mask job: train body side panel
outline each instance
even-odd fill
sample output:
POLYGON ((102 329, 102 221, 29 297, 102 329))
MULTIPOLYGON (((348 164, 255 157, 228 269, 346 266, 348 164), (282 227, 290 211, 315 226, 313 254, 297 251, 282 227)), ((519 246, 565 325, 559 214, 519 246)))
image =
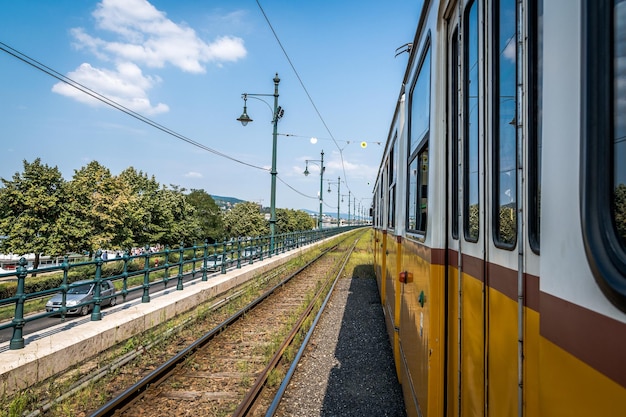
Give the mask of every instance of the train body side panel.
POLYGON ((539 389, 540 416, 585 416, 594 415, 612 417, 625 416, 626 398, 626 364, 624 357, 626 342, 626 324, 622 322, 591 311, 584 307, 542 292, 541 297, 540 335, 539 342, 539 389))
POLYGON ((488 379, 488 395, 489 413, 493 415, 506 415, 511 416, 517 414, 518 398, 518 312, 517 301, 489 286, 488 328, 487 347, 488 367, 487 371, 488 379))
MULTIPOLYGON (((422 416, 441 416, 443 411, 443 359, 445 354, 443 333, 445 308, 444 289, 444 265, 433 263, 431 250, 416 242, 405 239, 402 245, 402 270, 407 272, 406 282, 400 284, 401 297, 400 308, 400 350, 402 358, 402 384, 406 398, 413 398, 418 402, 406 405, 408 410, 419 406, 422 416)), ((417 415, 410 411, 408 415, 417 415)))
POLYGON ((550 416, 585 417, 589 416, 620 417, 625 415, 626 389, 545 338, 540 338, 540 374, 541 386, 539 391, 540 415, 550 416))
MULTIPOLYGON (((445 408, 447 411, 446 417, 460 417, 459 412, 459 399, 460 394, 459 389, 460 380, 459 357, 460 353, 459 336, 460 329, 459 314, 459 286, 458 267, 455 262, 454 266, 450 265, 447 269, 447 303, 448 307, 447 322, 447 334, 446 341, 448 345, 447 350, 446 363, 447 361, 446 388, 447 394, 445 408)), ((452 253, 449 257, 454 256, 456 257, 456 253, 452 253)))
POLYGON ((399 336, 397 330, 399 326, 396 309, 398 305, 397 298, 399 284, 397 280, 398 275, 397 266, 398 256, 397 258, 398 248, 398 244, 395 236, 388 232, 384 240, 385 244, 383 250, 384 256, 386 260, 385 264, 384 281, 383 287, 385 291, 384 295, 385 301, 383 306, 387 320, 387 328, 395 359, 396 370, 399 376, 400 372, 399 336))
MULTIPOLYGON (((540 338, 539 333, 540 317, 536 307, 527 305, 524 309, 524 350, 523 373, 523 389, 524 415, 529 416, 539 416, 539 392, 542 388, 539 382, 539 352, 540 338)), ((536 291, 532 291, 535 298, 538 298, 538 284, 536 284, 536 291)), ((529 285, 526 285, 526 289, 525 294, 530 295, 529 285)), ((526 283, 530 282, 527 278, 526 283)), ((537 282, 538 278, 534 280, 537 282)))
POLYGON ((485 393, 484 389, 485 383, 485 354, 484 301, 484 281, 463 272, 461 279, 461 292, 462 296, 461 307, 462 326, 461 331, 461 416, 484 416, 485 393))

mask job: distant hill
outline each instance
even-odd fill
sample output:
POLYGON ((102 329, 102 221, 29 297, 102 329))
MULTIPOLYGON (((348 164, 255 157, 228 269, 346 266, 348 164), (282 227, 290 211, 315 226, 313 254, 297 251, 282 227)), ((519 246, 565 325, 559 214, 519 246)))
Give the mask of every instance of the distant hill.
POLYGON ((235 204, 245 202, 245 200, 238 199, 233 197, 229 197, 212 195, 211 196, 215 202, 221 209, 226 210, 232 208, 235 204))
MULTIPOLYGON (((217 205, 223 210, 227 210, 231 209, 234 205, 239 203, 246 202, 246 200, 243 200, 233 197, 211 195, 217 205)), ((332 218, 336 218, 337 212, 328 211, 324 211, 323 214, 324 217, 332 218)), ((298 209, 305 212, 314 217, 318 216, 319 211, 315 211, 307 209, 298 209)), ((339 216, 343 219, 348 219, 348 214, 343 211, 339 216)), ((260 211, 269 213, 269 207, 262 207, 260 211)))

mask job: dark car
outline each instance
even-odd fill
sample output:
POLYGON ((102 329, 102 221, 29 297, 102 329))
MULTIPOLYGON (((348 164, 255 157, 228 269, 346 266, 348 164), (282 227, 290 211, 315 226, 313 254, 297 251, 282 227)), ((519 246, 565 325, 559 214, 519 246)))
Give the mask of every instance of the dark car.
MULTIPOLYGON (((66 295, 66 305, 67 309, 66 314, 75 314, 86 315, 93 309, 94 303, 79 305, 92 301, 95 293, 96 283, 93 281, 83 280, 85 281, 78 281, 70 285, 66 295)), ((100 296, 103 300, 104 304, 112 306, 116 305, 115 287, 110 280, 104 280, 99 284, 101 285, 100 296)), ((62 306, 63 297, 63 293, 56 293, 46 304, 46 311, 49 312, 59 311, 62 306)))

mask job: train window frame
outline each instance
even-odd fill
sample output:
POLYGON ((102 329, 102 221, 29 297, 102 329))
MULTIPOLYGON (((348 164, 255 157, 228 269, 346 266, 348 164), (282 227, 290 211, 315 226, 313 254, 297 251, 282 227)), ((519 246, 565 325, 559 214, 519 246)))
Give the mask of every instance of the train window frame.
POLYGON ((459 161, 460 157, 459 152, 459 110, 460 106, 459 99, 459 91, 460 79, 458 69, 459 59, 458 55, 459 51, 459 28, 457 24, 452 33, 450 46, 449 83, 449 90, 448 94, 450 101, 450 112, 448 120, 450 120, 450 127, 449 131, 450 137, 449 143, 451 158, 451 166, 449 170, 451 178, 450 188, 451 202, 451 235, 453 239, 458 240, 459 236, 459 161))
POLYGON ((528 236, 530 249, 536 254, 540 255, 541 195, 541 187, 542 171, 541 166, 542 144, 542 128, 543 122, 542 111, 543 89, 543 60, 542 56, 543 46, 543 6, 544 0, 530 0, 529 5, 529 33, 530 39, 528 43, 529 52, 528 69, 528 82, 530 87, 528 91, 528 116, 529 120, 528 139, 528 160, 527 164, 528 170, 528 236))
POLYGON ((626 0, 588 0, 583 2, 582 19, 583 39, 582 48, 581 151, 581 221, 585 251, 595 280, 609 300, 618 308, 626 312, 626 246, 618 235, 617 229, 612 211, 614 207, 613 195, 615 162, 613 158, 615 144, 614 139, 615 92, 616 78, 614 60, 614 34, 617 29, 614 20, 614 12, 620 2, 626 8, 626 0))
POLYGON ((428 177, 429 173, 428 164, 428 151, 429 147, 431 106, 432 93, 431 89, 432 75, 432 62, 431 39, 429 32, 423 46, 415 77, 410 89, 408 104, 408 139, 407 143, 408 153, 407 163, 406 214, 406 232, 414 233, 425 236, 427 232, 428 206, 428 177), (422 79, 424 69, 428 70, 426 84, 428 92, 426 101, 428 110, 426 116, 426 129, 413 137, 414 94, 417 85, 422 79), (412 174, 416 175, 413 182, 412 178, 412 174), (415 218, 411 220, 412 214, 415 218))
POLYGON ((388 209, 388 228, 396 230, 396 203, 397 195, 396 197, 397 163, 397 148, 398 144, 397 139, 397 132, 396 130, 388 159, 388 209))
MULTIPOLYGON (((475 116, 477 133, 476 142, 476 171, 475 176, 477 200, 475 213, 477 220, 476 231, 476 235, 472 234, 471 220, 470 189, 471 174, 470 169, 470 160, 469 133, 471 124, 469 120, 472 114, 469 99, 469 73, 471 69, 469 66, 469 52, 468 54, 470 35, 470 27, 469 23, 472 10, 475 6, 476 18, 474 23, 476 27, 476 40, 477 56, 480 52, 480 39, 478 35, 479 25, 479 20, 478 0, 473 0, 466 5, 463 16, 463 54, 462 59, 463 71, 462 83, 463 93, 463 144, 462 148, 463 166, 462 178, 463 190, 463 229, 464 239, 468 242, 475 243, 479 242, 481 225, 480 218, 481 205, 480 192, 480 122, 480 97, 476 96, 476 114, 475 116)), ((477 84, 476 91, 480 92, 480 74, 478 73, 476 78, 477 84)))
POLYGON ((493 85, 491 98, 492 102, 492 175, 491 191, 493 204, 491 205, 492 215, 492 238, 495 246, 501 249, 512 250, 516 247, 518 236, 518 201, 517 197, 518 177, 518 157, 517 106, 518 101, 517 86, 518 69, 517 42, 518 36, 517 9, 515 0, 499 0, 492 3, 493 28, 492 37, 492 59, 493 85), (514 33, 512 39, 503 46, 502 31, 505 11, 500 9, 503 2, 512 2, 514 33), (505 51, 512 41, 514 50, 513 59, 512 96, 502 96, 504 84, 507 80, 505 76, 506 70, 502 64, 507 58, 505 51), (502 179, 504 172, 502 168, 507 162, 513 166, 506 171, 512 173, 509 177, 513 179, 508 183, 509 188, 505 190, 502 179), (508 115, 504 116, 504 126, 502 118, 508 108, 512 107, 513 118, 508 115), (510 212, 510 221, 508 227, 504 219, 508 217, 507 205, 510 212), (503 194, 511 200, 508 204, 503 204, 503 194), (507 138, 505 130, 513 131, 513 136, 507 138), (506 234, 507 230, 512 234, 507 240, 506 234), (513 141, 513 146, 506 140, 513 141), (510 101, 514 102, 511 107, 510 101))

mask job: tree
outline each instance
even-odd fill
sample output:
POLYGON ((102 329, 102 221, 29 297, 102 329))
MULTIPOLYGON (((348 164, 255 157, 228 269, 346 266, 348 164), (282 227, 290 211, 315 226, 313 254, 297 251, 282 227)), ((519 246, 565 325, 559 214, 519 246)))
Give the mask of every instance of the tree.
POLYGON ((76 171, 70 184, 70 191, 71 197, 76 203, 76 216, 85 220, 89 231, 86 244, 91 252, 101 248, 117 248, 126 247, 133 239, 131 229, 125 224, 126 215, 133 206, 134 197, 131 189, 123 182, 117 178, 112 176, 108 168, 104 167, 96 161, 92 161, 86 166, 76 171))
POLYGON ((164 187, 158 191, 157 195, 158 205, 160 209, 159 216, 154 223, 160 227, 160 233, 153 236, 155 242, 171 245, 177 244, 181 242, 195 242, 202 239, 200 234, 201 230, 200 226, 194 214, 195 210, 193 206, 187 202, 185 195, 183 193, 184 189, 180 189, 178 186, 170 185, 171 189, 164 187))
POLYGON ((626 245, 626 184, 621 183, 615 188, 614 207, 614 217, 617 229, 618 234, 621 238, 624 245, 626 245))
POLYGON ((258 204, 250 202, 244 202, 233 205, 233 209, 224 214, 224 228, 227 237, 254 237, 269 234, 269 228, 268 223, 260 212, 260 208, 258 204))
POLYGON ((305 212, 301 210, 285 209, 277 209, 276 212, 277 221, 276 225, 277 233, 287 233, 310 230, 315 227, 315 220, 305 212))
POLYGON ((295 222, 297 226, 297 230, 304 231, 314 229, 317 225, 317 217, 315 218, 311 217, 307 212, 300 210, 296 210, 295 213, 296 220, 295 222))
POLYGON ((128 208, 125 222, 130 231, 133 239, 124 246, 127 248, 133 246, 143 246, 157 242, 154 235, 159 235, 162 231, 159 225, 155 224, 156 219, 160 217, 161 208, 159 206, 159 201, 158 196, 160 185, 153 176, 149 179, 147 174, 130 167, 120 173, 118 177, 121 182, 130 189, 133 198, 128 203, 128 208))
POLYGON ((0 191, 0 211, 3 215, 0 221, 0 234, 8 237, 0 241, 0 249, 4 252, 9 252, 21 254, 35 253, 34 268, 39 267, 39 260, 42 253, 57 255, 65 253, 68 248, 68 241, 63 236, 64 231, 54 225, 65 215, 65 195, 64 180, 58 168, 42 164, 38 157, 33 163, 23 161, 24 171, 13 175, 12 180, 0 178, 4 187, 0 191))
POLYGON ((193 189, 190 193, 185 196, 187 200, 195 209, 194 215, 200 226, 201 232, 202 239, 208 239, 209 243, 213 243, 224 238, 224 229, 223 214, 211 196, 203 190, 199 190, 193 189))

